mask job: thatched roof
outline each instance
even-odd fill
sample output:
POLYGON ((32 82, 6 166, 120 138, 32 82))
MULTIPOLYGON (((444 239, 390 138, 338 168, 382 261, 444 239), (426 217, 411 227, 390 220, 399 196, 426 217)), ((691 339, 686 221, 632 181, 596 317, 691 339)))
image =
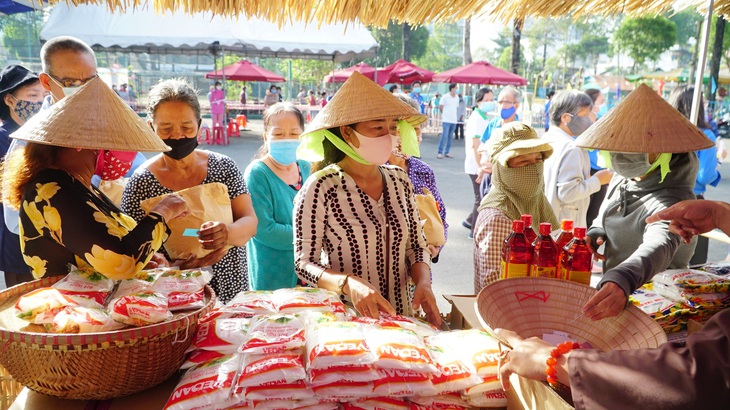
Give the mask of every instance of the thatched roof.
MULTIPOLYGON (((184 11, 189 13, 201 11, 207 11, 226 16, 257 17, 281 24, 287 24, 291 21, 327 23, 358 21, 366 25, 387 26, 389 20, 404 21, 415 25, 433 22, 444 22, 485 15, 496 21, 507 22, 519 17, 559 17, 571 13, 576 17, 600 14, 607 15, 621 13, 632 15, 661 13, 669 10, 673 7, 703 9, 707 6, 705 0, 547 0, 46 0, 53 4, 65 2, 71 4, 104 4, 113 9, 126 9, 150 2, 159 11, 184 11)), ((718 14, 730 14, 730 0, 716 0, 715 9, 718 14)))

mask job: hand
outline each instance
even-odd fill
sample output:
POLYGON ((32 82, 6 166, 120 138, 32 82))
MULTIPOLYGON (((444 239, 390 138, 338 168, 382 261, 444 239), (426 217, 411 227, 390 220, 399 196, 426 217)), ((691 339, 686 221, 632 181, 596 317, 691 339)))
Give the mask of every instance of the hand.
POLYGON ((614 171, 613 171, 609 169, 598 170, 594 175, 600 180, 601 185, 605 185, 609 183, 614 175, 614 171))
POLYGON ((498 374, 502 389, 506 391, 510 389, 509 377, 513 373, 526 378, 536 380, 545 380, 546 361, 550 356, 550 351, 556 347, 536 337, 524 339, 514 332, 503 329, 496 329, 495 332, 512 346, 512 350, 507 353, 502 360, 499 361, 498 374))
POLYGON ((623 289, 614 282, 606 282, 596 294, 583 306, 582 311, 586 316, 595 321, 601 319, 618 315, 626 306, 628 299, 623 289))
POLYGON ((163 254, 158 252, 154 253, 151 259, 145 267, 144 269, 152 269, 165 267, 169 267, 170 265, 169 261, 165 258, 163 254))
POLYGON ((190 208, 182 197, 174 193, 166 196, 151 209, 150 212, 154 212, 160 214, 163 218, 166 221, 185 216, 190 213, 190 208))
POLYGON ((379 313, 381 310, 388 314, 395 315, 395 310, 385 298, 368 282, 363 279, 350 275, 342 292, 349 296, 356 310, 363 316, 374 318, 379 318, 379 313))
POLYGON ((185 258, 173 261, 172 266, 177 266, 180 270, 197 268, 201 267, 210 266, 220 261, 227 252, 224 247, 198 259, 195 255, 191 255, 185 258))
POLYGON ((200 243, 204 249, 217 250, 225 247, 228 243, 229 235, 227 225, 218 221, 208 221, 201 225, 198 235, 200 243))
POLYGON ((719 228, 727 234, 730 230, 730 205, 722 202, 705 200, 689 200, 677 203, 670 207, 646 218, 645 223, 652 223, 664 220, 671 220, 669 227, 670 232, 679 235, 685 243, 689 243, 694 236, 707 232, 715 228, 719 228))
POLYGON ((605 241, 604 237, 600 236, 596 239, 595 246, 592 242, 590 237, 586 236, 585 239, 587 244, 593 255, 593 259, 597 261, 605 261, 606 259, 605 255, 598 252, 598 248, 603 245, 605 241))
POLYGON ((415 312, 420 308, 425 313, 427 321, 438 328, 441 328, 441 317, 430 283, 423 283, 421 284, 417 284, 415 290, 413 298, 413 303, 412 307, 415 312))
POLYGON ((430 256, 431 254, 431 259, 435 258, 440 252, 440 247, 432 245, 427 245, 429 250, 430 256))
POLYGON ((481 171, 480 171, 477 176, 475 180, 475 182, 480 185, 483 178, 484 173, 481 171))

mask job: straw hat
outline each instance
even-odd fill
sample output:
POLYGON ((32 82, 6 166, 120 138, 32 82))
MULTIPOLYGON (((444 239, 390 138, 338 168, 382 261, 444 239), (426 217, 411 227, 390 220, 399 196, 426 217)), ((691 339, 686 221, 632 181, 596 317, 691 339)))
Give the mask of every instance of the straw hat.
POLYGON ((646 153, 685 153, 709 148, 715 145, 699 129, 648 86, 643 83, 632 92, 619 104, 577 138, 576 145, 585 148, 619 152, 646 153))
POLYGON ((169 149, 151 129, 125 102, 99 78, 95 78, 84 85, 75 93, 52 105, 48 110, 42 111, 33 117, 10 137, 40 144, 64 147, 96 150, 100 149, 124 151, 140 151, 151 152, 168 151, 169 149))
POLYGON ((387 119, 392 118, 403 119, 414 126, 426 121, 427 117, 419 113, 406 103, 402 101, 374 82, 358 72, 354 72, 327 104, 316 116, 307 128, 303 136, 315 131, 379 119, 387 119))
POLYGON ((594 348, 598 350, 649 348, 656 347, 667 341, 666 334, 658 324, 636 306, 630 305, 617 316, 594 321, 583 315, 581 308, 596 292, 594 288, 573 282, 556 279, 533 277, 501 279, 488 285, 477 295, 477 309, 481 323, 492 335, 495 328, 502 328, 514 331, 524 338, 535 337, 542 338, 543 334, 550 334, 556 331, 567 333, 570 339, 579 343, 587 342, 594 348))
POLYGON ((506 167, 508 160, 516 156, 539 152, 543 152, 545 160, 552 154, 553 150, 552 146, 545 140, 538 137, 535 130, 522 122, 515 121, 505 124, 500 128, 495 129, 489 140, 489 150, 491 153, 492 163, 497 162, 506 167))

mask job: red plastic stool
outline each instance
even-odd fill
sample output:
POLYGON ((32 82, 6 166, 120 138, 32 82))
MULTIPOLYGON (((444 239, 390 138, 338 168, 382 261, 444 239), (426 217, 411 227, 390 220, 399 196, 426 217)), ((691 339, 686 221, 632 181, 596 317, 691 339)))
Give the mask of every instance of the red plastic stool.
POLYGON ((217 125, 213 127, 213 143, 216 144, 224 145, 228 145, 228 137, 225 128, 222 126, 217 125))
POLYGON ((238 124, 240 129, 242 130, 246 128, 247 124, 247 119, 246 115, 242 114, 240 114, 236 116, 236 121, 238 124))
POLYGON ((236 121, 232 121, 228 123, 228 135, 231 136, 240 137, 240 132, 239 123, 236 121))
POLYGON ((206 125, 202 125, 199 130, 198 141, 200 143, 205 143, 210 145, 213 144, 213 140, 211 135, 211 131, 209 127, 206 125))

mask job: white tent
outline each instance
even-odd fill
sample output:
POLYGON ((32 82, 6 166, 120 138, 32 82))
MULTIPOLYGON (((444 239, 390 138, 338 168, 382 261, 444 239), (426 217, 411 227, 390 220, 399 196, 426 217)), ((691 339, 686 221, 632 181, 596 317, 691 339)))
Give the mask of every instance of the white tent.
POLYGON ((41 32, 42 41, 61 35, 70 35, 78 38, 95 48, 143 53, 183 53, 187 54, 206 53, 215 40, 228 52, 249 57, 271 57, 333 60, 339 62, 356 58, 360 59, 374 56, 378 45, 367 29, 359 24, 346 24, 323 25, 296 23, 279 28, 274 24, 262 20, 225 18, 207 13, 198 13, 191 15, 183 13, 157 13, 146 4, 134 10, 130 9, 125 13, 108 11, 105 6, 95 5, 70 6, 60 3, 53 8, 47 22, 41 32))

